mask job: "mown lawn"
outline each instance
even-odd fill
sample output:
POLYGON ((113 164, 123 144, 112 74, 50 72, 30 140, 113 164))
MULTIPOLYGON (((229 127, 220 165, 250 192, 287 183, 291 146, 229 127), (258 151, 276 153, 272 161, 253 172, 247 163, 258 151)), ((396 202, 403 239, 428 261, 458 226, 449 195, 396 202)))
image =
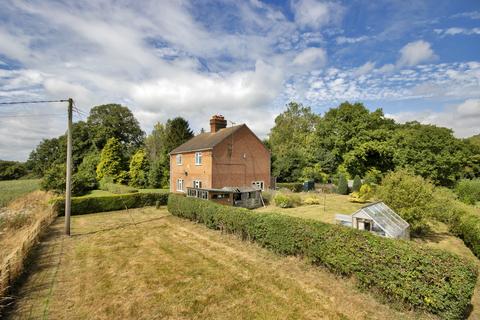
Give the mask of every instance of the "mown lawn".
POLYGON ((19 288, 17 301, 8 319, 40 318, 45 319, 325 319, 412 319, 431 318, 427 315, 394 310, 380 303, 368 293, 358 291, 353 281, 340 278, 299 258, 279 256, 248 242, 169 215, 166 209, 143 208, 117 212, 74 216, 72 220, 72 236, 68 238, 62 235, 63 219, 59 218, 52 226, 48 237, 42 241, 36 253, 30 274, 19 288))
MULTIPOLYGON (((256 209, 258 211, 272 212, 272 211, 297 217, 317 220, 328 223, 335 223, 335 214, 339 213, 344 214, 352 214, 366 204, 353 203, 348 200, 349 196, 336 194, 316 194, 322 204, 316 205, 304 205, 293 208, 284 208, 286 209, 279 208, 272 204, 267 206, 256 209)), ((313 195, 309 193, 297 193, 302 198, 310 197, 313 195)))
POLYGON ((28 179, 24 180, 16 180, 0 181, 0 207, 7 206, 8 203, 22 196, 39 189, 40 187, 40 179, 28 179))

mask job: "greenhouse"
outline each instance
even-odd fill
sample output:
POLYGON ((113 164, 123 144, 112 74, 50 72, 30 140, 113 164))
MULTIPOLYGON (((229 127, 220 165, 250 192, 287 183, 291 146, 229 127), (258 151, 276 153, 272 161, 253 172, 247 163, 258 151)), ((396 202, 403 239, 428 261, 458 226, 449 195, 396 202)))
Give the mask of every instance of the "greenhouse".
POLYGON ((361 230, 369 231, 378 235, 391 238, 405 239, 409 240, 409 224, 383 202, 377 202, 363 207, 350 216, 337 214, 336 219, 340 224, 361 230))

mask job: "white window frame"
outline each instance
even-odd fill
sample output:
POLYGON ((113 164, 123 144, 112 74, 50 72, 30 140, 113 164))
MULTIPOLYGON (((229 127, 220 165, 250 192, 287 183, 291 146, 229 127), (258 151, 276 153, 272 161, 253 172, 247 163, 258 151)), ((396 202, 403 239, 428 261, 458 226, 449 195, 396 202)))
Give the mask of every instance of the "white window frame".
POLYGON ((183 158, 181 154, 177 154, 176 157, 176 164, 178 165, 182 165, 183 163, 183 158))
POLYGON ((177 179, 176 183, 176 187, 177 191, 184 192, 184 180, 182 179, 177 179))
POLYGON ((265 190, 265 186, 264 181, 254 181, 253 180, 252 185, 263 191, 265 190))
POLYGON ((201 189, 202 188, 202 184, 201 180, 193 180, 192 185, 193 183, 193 188, 201 189))
POLYGON ((202 152, 196 152, 195 155, 195 165, 202 165, 202 152))

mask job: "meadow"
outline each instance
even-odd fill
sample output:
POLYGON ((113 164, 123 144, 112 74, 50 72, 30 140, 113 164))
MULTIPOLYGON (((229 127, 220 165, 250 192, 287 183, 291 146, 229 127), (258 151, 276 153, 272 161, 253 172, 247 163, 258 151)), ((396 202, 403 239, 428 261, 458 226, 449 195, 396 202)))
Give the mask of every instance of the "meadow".
POLYGON ((0 181, 0 207, 4 207, 8 205, 8 203, 15 199, 34 191, 40 189, 40 179, 26 179, 24 180, 16 180, 0 181))
POLYGON ((35 263, 28 277, 16 294, 19 298, 7 319, 41 318, 46 319, 148 319, 156 318, 173 319, 281 319, 316 319, 320 318, 339 319, 433 319, 431 315, 395 310, 381 303, 371 295, 356 288, 354 281, 335 276, 322 268, 312 266, 300 258, 279 256, 248 242, 243 242, 234 236, 207 229, 203 226, 171 216, 164 207, 159 209, 149 208, 76 216, 72 220, 72 236, 68 238, 62 235, 63 219, 59 217, 50 228, 48 235, 40 244, 34 255, 35 263))

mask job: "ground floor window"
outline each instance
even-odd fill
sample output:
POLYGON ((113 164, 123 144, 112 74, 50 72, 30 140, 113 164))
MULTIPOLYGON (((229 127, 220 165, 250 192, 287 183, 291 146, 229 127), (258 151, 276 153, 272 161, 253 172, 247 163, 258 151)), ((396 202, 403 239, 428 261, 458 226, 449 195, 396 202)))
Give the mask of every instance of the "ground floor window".
POLYGON ((254 181, 253 183, 252 181, 252 186, 263 191, 264 191, 264 181, 254 181))
POLYGON ((193 183, 193 188, 201 188, 202 186, 202 182, 199 180, 194 180, 193 183))
POLYGON ((182 179, 177 179, 177 181, 176 185, 177 191, 179 191, 183 192, 184 186, 184 180, 182 179))

